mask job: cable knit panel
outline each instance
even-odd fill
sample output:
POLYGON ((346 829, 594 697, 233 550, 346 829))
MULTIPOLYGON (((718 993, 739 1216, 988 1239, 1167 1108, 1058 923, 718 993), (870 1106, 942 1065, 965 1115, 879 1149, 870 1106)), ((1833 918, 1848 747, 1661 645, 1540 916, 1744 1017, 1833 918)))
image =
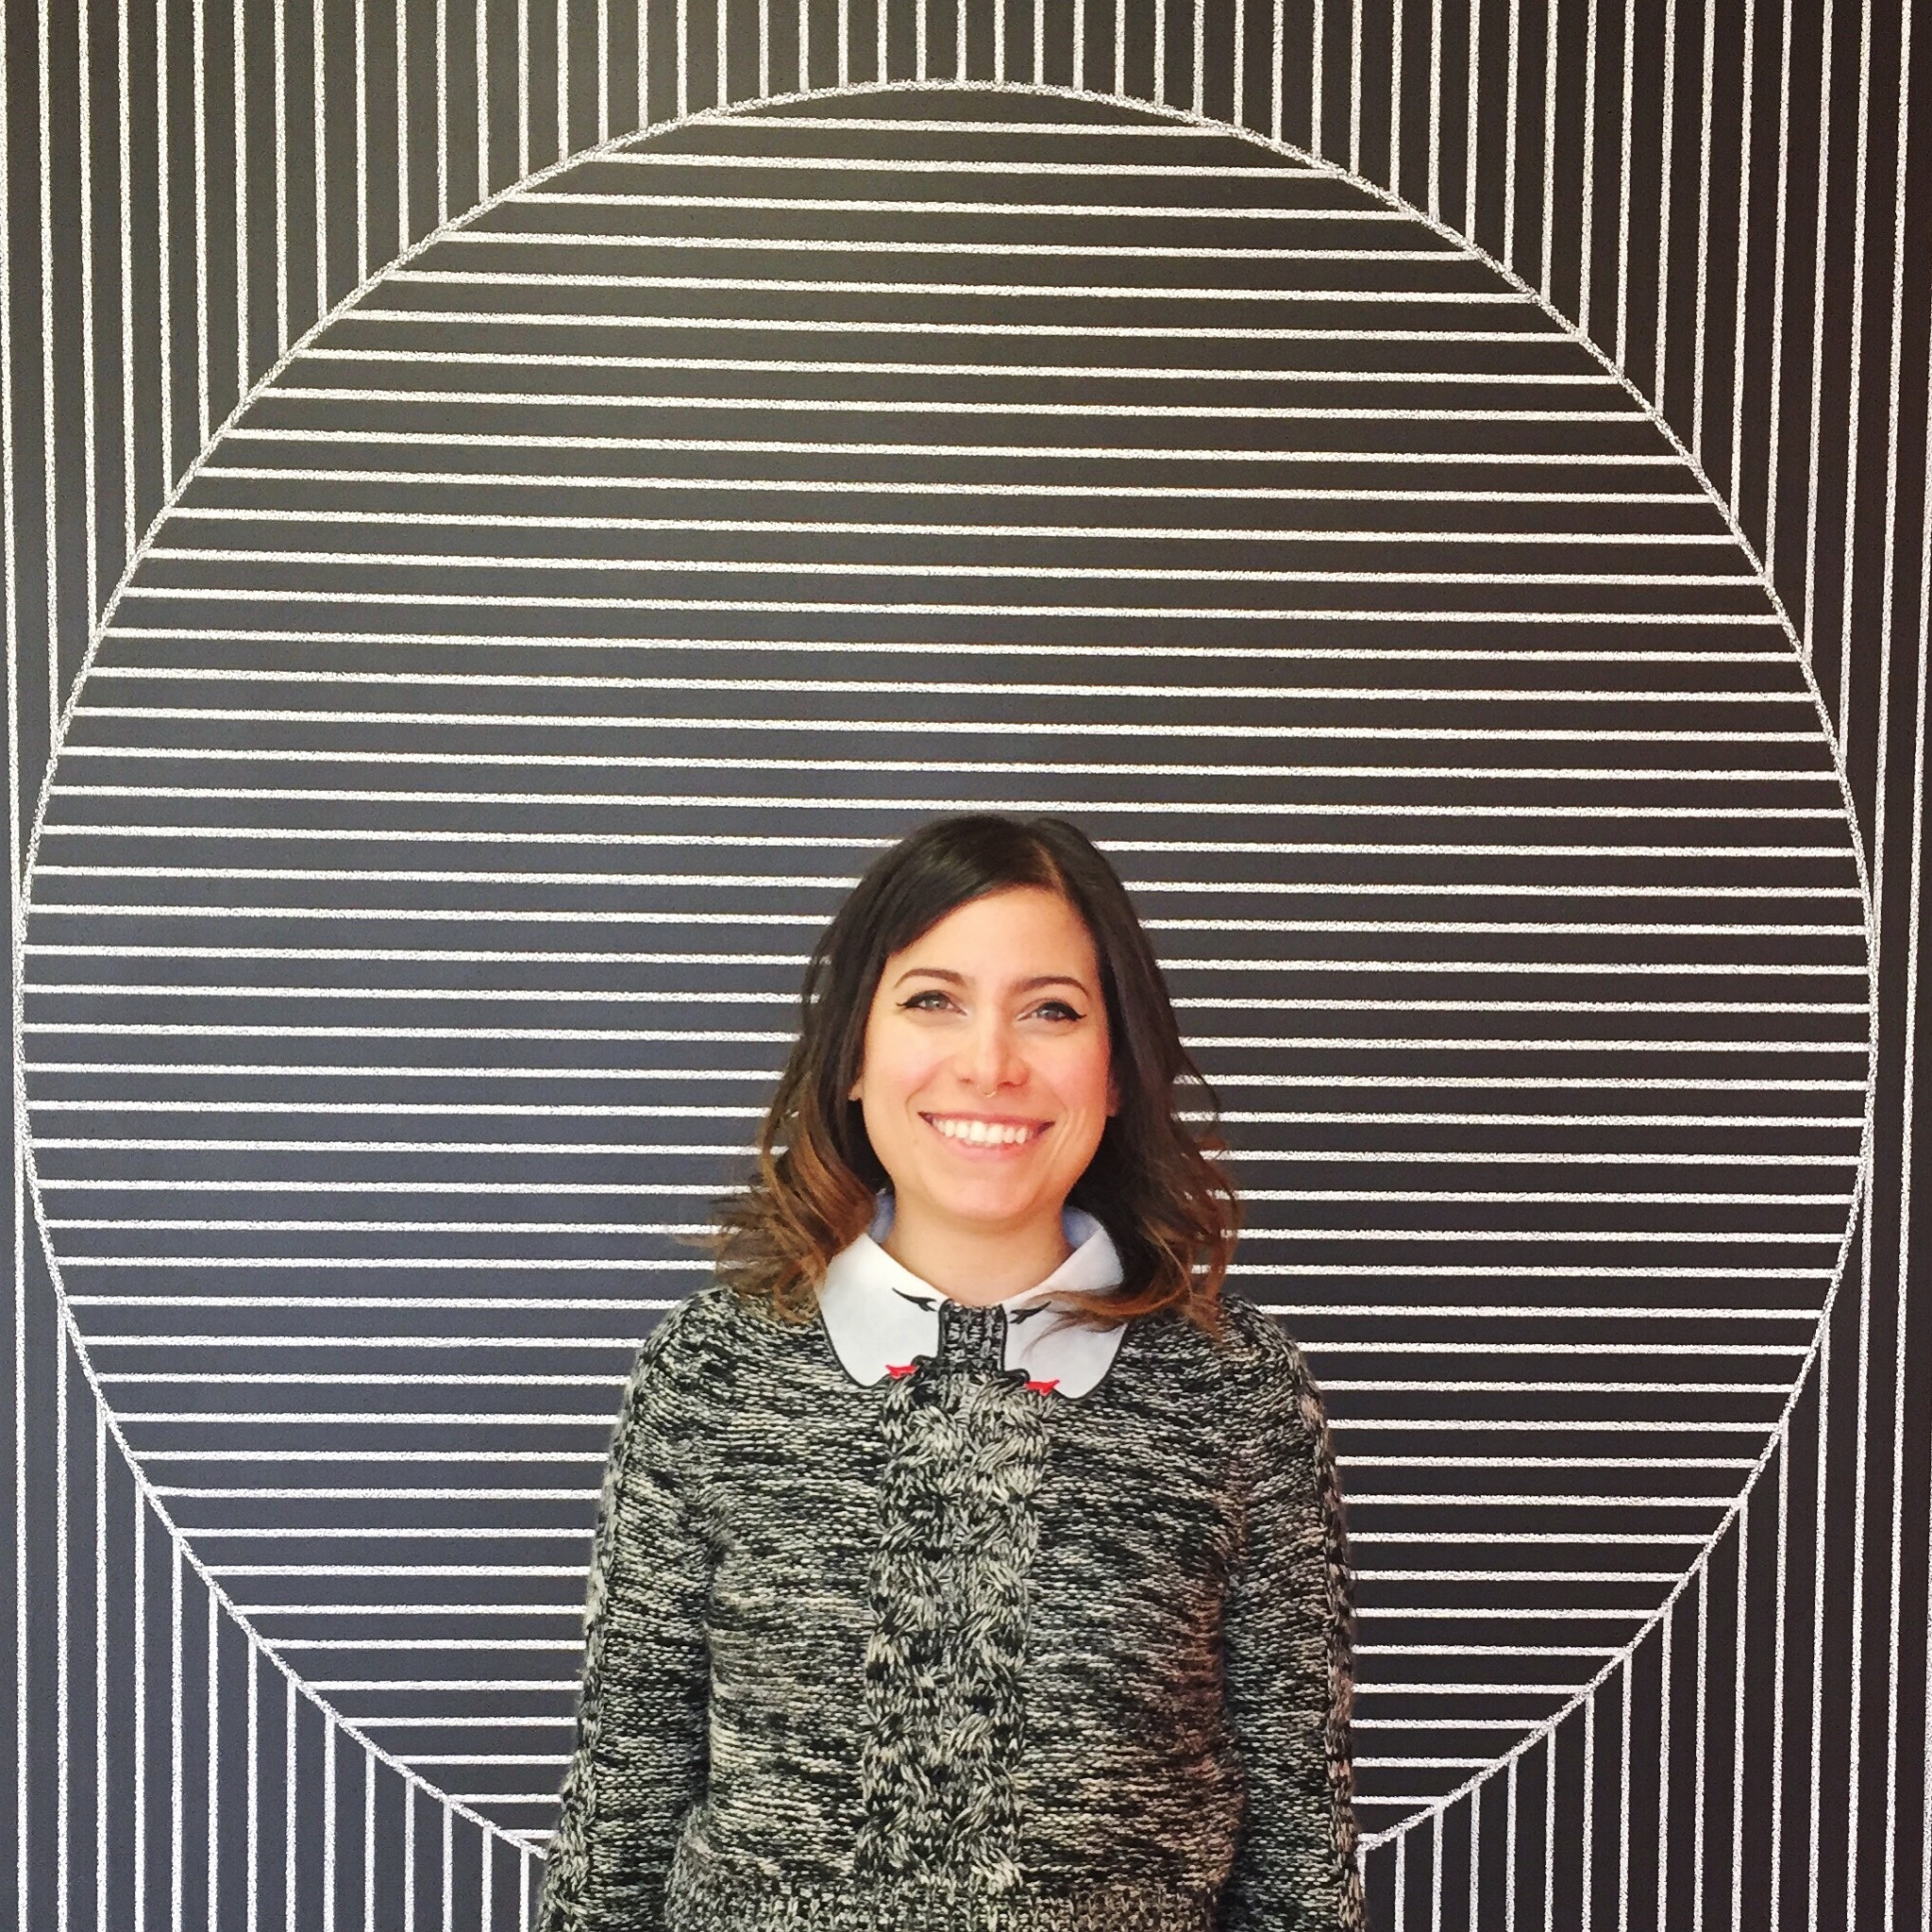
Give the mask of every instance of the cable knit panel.
POLYGON ((1048 1452, 1042 1395, 1022 1387, 1023 1377, 989 1367, 998 1334, 994 1310, 949 1308, 944 1319, 960 1346, 894 1380, 884 1393, 880 1423, 885 1456, 880 1501, 880 1541, 867 1579, 875 1627, 865 1654, 866 1729, 860 1765, 865 1819, 854 1852, 855 1875, 884 1879, 926 1872, 943 1888, 1005 1894, 1023 1883, 1016 1769, 1022 1750, 1031 1572, 1038 1532, 1035 1498, 1048 1452))

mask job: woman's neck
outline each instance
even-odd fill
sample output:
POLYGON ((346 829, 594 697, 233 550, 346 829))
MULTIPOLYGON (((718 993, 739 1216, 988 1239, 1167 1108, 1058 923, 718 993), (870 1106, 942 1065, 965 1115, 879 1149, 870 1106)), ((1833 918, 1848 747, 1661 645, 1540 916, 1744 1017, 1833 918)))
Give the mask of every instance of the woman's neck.
POLYGON ((982 1230, 924 1222, 898 1212, 881 1245, 895 1261, 950 1299, 967 1305, 986 1306, 1034 1286, 1050 1275, 1072 1252, 1059 1215, 1019 1229, 982 1230))

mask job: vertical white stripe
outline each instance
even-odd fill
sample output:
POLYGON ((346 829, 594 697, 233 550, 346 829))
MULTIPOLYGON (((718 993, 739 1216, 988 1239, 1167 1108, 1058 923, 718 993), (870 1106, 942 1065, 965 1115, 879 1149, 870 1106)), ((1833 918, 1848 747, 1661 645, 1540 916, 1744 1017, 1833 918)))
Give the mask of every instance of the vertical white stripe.
POLYGON ((1697 264, 1693 323, 1695 356, 1693 363, 1690 449, 1700 462, 1704 462, 1707 360, 1709 356, 1708 304, 1709 214, 1711 192, 1715 72, 1715 24, 1707 9, 1703 19, 1703 59, 1701 106, 1697 264))
MULTIPOLYGON (((1285 140, 1285 24, 1284 0, 1274 0, 1271 25, 1271 52, 1269 92, 1269 126, 1271 138, 1278 143, 1285 140)), ((1321 151, 1320 116, 1321 90, 1321 0, 1316 0, 1313 59, 1310 153, 1319 156, 1321 151)))
POLYGON ((1771 381, 1767 405, 1766 497, 1763 555, 1767 572, 1775 580, 1780 502, 1782 422, 1786 385, 1784 378, 1784 328, 1786 296, 1790 269, 1788 249, 1788 228, 1790 145, 1791 52, 1793 34, 1792 0, 1783 0, 1781 31, 1777 177, 1773 242, 1771 381))
POLYGON ((1466 1801, 1470 1816, 1470 1867, 1468 1880, 1468 1911, 1470 1926, 1474 1927, 1482 1924, 1480 1893, 1481 1861, 1481 1806, 1482 1786, 1470 1793, 1466 1801))
POLYGON ((1631 198, 1634 134, 1634 94, 1636 20, 1635 0, 1625 0, 1623 29, 1623 64, 1621 101, 1621 147, 1615 338, 1615 361, 1621 372, 1628 373, 1628 334, 1631 198))
POLYGON ((1784 1844, 1782 1794, 1785 1789, 1785 1719, 1789 1657, 1784 1610, 1789 1601, 1789 1554, 1790 1441, 1789 1421, 1780 1425, 1775 1451, 1778 1471, 1778 1510, 1773 1600, 1778 1608, 1773 1627, 1773 1661, 1771 1690, 1772 1702, 1772 1788, 1781 1800, 1773 1806, 1771 1821, 1771 1854, 1772 1914, 1775 1924, 1781 1907, 1784 1844))
MULTIPOLYGON (((355 222, 357 282, 366 279, 370 264, 370 180, 368 133, 367 63, 367 0, 356 0, 352 43, 352 60, 354 72, 353 123, 356 163, 355 222)), ((205 445, 208 433, 204 425, 202 441, 205 445)))
POLYGON ((245 1905, 244 1932, 259 1932, 260 1895, 260 1783, 262 1772, 260 1722, 260 1690, 263 1661, 251 1643, 245 1654, 247 1766, 245 1834, 245 1905))
POLYGON ((1671 274, 1672 212, 1674 201, 1673 176, 1676 79, 1676 32, 1677 0, 1666 0, 1663 28, 1664 39, 1660 163, 1659 228, 1656 265, 1656 298, 1655 308, 1655 368, 1653 395, 1658 413, 1669 418, 1666 400, 1671 274))
POLYGON ((969 71, 968 55, 968 0, 955 0, 954 41, 954 76, 960 79, 966 78, 969 71))
MULTIPOLYGON (((362 1755, 363 1771, 362 1872, 363 1932, 377 1932, 375 1866, 377 1759, 365 1751, 362 1755)), ((565 19, 566 0, 559 0, 559 20, 565 19)))
POLYGON ((645 127, 651 126, 651 9, 645 0, 638 0, 638 126, 645 127))
POLYGON ((1539 291, 1546 301, 1553 300, 1553 259, 1555 203, 1554 193, 1557 80, 1561 0, 1549 0, 1545 35, 1544 89, 1543 165, 1539 291))
MULTIPOLYGON (((97 1401, 94 1405, 94 1789, 95 1828, 93 1852, 95 1872, 94 1925, 101 1932, 108 1928, 108 1880, 109 1866, 109 1684, 112 1662, 109 1642, 107 1611, 109 1567, 108 1508, 109 1499, 106 1413, 97 1401)), ((117 1827, 125 1827, 126 1820, 116 1820, 117 1827)))
POLYGON ((72 1878, 71 1705, 72 1654, 70 1614, 71 1526, 69 1498, 69 1411, 71 1398, 63 1336, 55 1336, 55 1886, 58 1932, 65 1932, 69 1923, 72 1878))
POLYGON ((449 91, 448 0, 435 0, 435 64, 437 185, 436 218, 438 227, 447 222, 449 211, 450 124, 449 91))
MULTIPOLYGON (((1738 1535, 1738 1570, 1734 1626, 1734 1650, 1731 1822, 1732 1827, 1731 1932, 1744 1932, 1742 1910, 1743 1845, 1745 1821, 1743 1800, 1748 1632, 1750 1512, 1747 1501, 1736 1517, 1738 1535)), ((1778 1890, 1774 1869, 1772 1891, 1774 1914, 1778 1890)), ((1784 1454, 1786 1447, 1781 1424, 1780 1450, 1784 1454)))
POLYGON ((294 1675, 284 1677, 284 1932, 296 1932, 297 1814, 298 1810, 297 1702, 294 1675))
POLYGON ((1362 8, 1367 0, 1351 0, 1351 63, 1349 166, 1351 171, 1359 175, 1361 170, 1361 122, 1363 92, 1363 70, 1362 8))
POLYGON ((596 93, 596 140, 599 144, 607 143, 612 135, 611 96, 611 35, 610 0, 596 0, 596 40, 595 72, 596 93))
MULTIPOLYGON (((1907 987, 1916 994, 1918 980, 1917 931, 1921 909, 1920 883, 1924 854, 1928 654, 1932 654, 1932 391, 1928 391, 1925 425, 1926 467, 1924 485, 1921 553, 1912 827, 1911 941, 1907 952, 1907 987)), ((1920 1924, 1932 1924, 1932 1790, 1922 1788, 1920 1924)), ((1923 1780, 1932 1765, 1932 1694, 1924 1698, 1921 1765, 1923 1780)), ((1903 1149, 1902 1194, 1909 1201, 1911 1143, 1908 1136, 1903 1149)), ((1932 1665, 1932 1591, 1928 1591, 1924 1656, 1932 1665)), ((1907 1009, 1907 1040, 1915 1043, 1915 1017, 1907 1009)), ((1901 1247, 1901 1281, 1909 1254, 1901 1247)), ((1910 1229, 1909 1214, 1902 1216, 1902 1235, 1910 1229)), ((1927 1543, 1932 1546, 1932 1523, 1928 1523, 1927 1543)))
POLYGON ((1444 1896, 1443 1887, 1444 1868, 1443 1851, 1444 1821, 1442 1809, 1438 1806, 1432 1815, 1432 1836, 1433 1851, 1431 1879, 1431 1932, 1443 1932, 1442 1918, 1444 1896))
POLYGON ((1045 52, 1046 48, 1045 27, 1046 18, 1046 7, 1035 0, 1033 11, 1033 61, 1032 77, 1035 85, 1045 84, 1046 76, 1045 52))
MULTIPOLYGON (((1077 0, 1073 17, 1073 71, 1072 85, 1079 91, 1087 92, 1087 59, 1086 54, 1089 9, 1093 0, 1077 0)), ((1236 119, 1245 123, 1245 117, 1236 106, 1236 119)))
POLYGON ((1408 1924, 1407 1907, 1407 1850, 1409 1834, 1403 1831, 1395 1840, 1396 1851, 1394 1883, 1394 1924, 1405 1932, 1408 1924))
POLYGON ((1821 23, 1819 154, 1815 178, 1819 185, 1813 257, 1814 268, 1813 332, 1810 378, 1810 412, 1802 646, 1806 664, 1812 662, 1817 632, 1816 590, 1822 462, 1821 445, 1824 376, 1824 308, 1830 259, 1828 248, 1828 215, 1833 63, 1833 0, 1823 0, 1821 23))
MULTIPOLYGON (((1464 232, 1472 241, 1476 240, 1479 159, 1478 132, 1485 108, 1482 98, 1482 75, 1481 0, 1471 0, 1469 22, 1468 81, 1466 94, 1464 232)), ((1508 252, 1506 241, 1500 255, 1506 262, 1508 252)))
POLYGON ((479 1924, 494 1932, 495 1909, 494 1889, 495 1885, 495 1845, 492 1836, 484 1835, 481 1844, 481 1866, 479 1924))
MULTIPOLYGON (((1869 180, 1871 0, 1861 0, 1855 171, 1860 191, 1854 196, 1848 395, 1847 399, 1845 499, 1840 627, 1838 730, 1840 744, 1852 743, 1851 674, 1855 635, 1853 620, 1856 580, 1856 570, 1862 440, 1863 357, 1867 268, 1866 250, 1865 187, 1869 180)), ((1858 1382, 1861 1426, 1866 1414, 1864 1394, 1867 1376, 1865 1331, 1869 1325, 1869 1292, 1861 1293, 1858 1382)), ((1860 1453, 1855 1493, 1855 1523, 1861 1531, 1863 1522, 1865 1456, 1860 1453)), ((1854 1768, 1857 1752, 1856 1720, 1860 1689, 1855 1678, 1852 1694, 1855 1722, 1852 1743, 1854 1768)), ((1862 1545, 1854 1544, 1854 1567, 1862 1574, 1862 1545)), ((1853 1620, 1855 1647, 1862 1629, 1862 1616, 1853 1620)), ((1853 1823, 1856 1825, 1856 1778, 1852 1786, 1853 1823)), ((1869 1277, 1870 1245, 1866 1247, 1865 1273, 1869 1277)))
POLYGON ((1739 199, 1737 227, 1735 320, 1734 324, 1731 430, 1731 471, 1728 497, 1734 515, 1739 512, 1744 470, 1745 389, 1748 309, 1756 21, 1756 0, 1743 0, 1743 50, 1740 62, 1740 123, 1739 162, 1739 199))
POLYGON ((208 1926, 217 1927, 221 1924, 219 1751, 221 1723, 221 1695, 219 1674, 219 1646, 220 1612, 211 1591, 206 1593, 208 1692, 206 1758, 206 1910, 208 1926))
POLYGON ((170 1536, 170 1838, 169 1841, 170 1932, 185 1932, 184 1875, 185 1794, 184 1762, 183 1606, 184 1562, 181 1542, 170 1536))
POLYGON ((1592 1924, 1594 1874, 1592 1852, 1595 1840, 1595 1740, 1596 1699, 1594 1694, 1584 1699, 1583 1803, 1581 1830, 1582 1860, 1582 1924, 1587 1926, 1592 1924))
POLYGON ((1522 0, 1509 0, 1509 46, 1504 66, 1504 250, 1501 257, 1506 269, 1517 269, 1517 92, 1522 70, 1522 0))
MULTIPOLYGON (((923 81, 929 77, 929 61, 927 0, 912 0, 914 15, 915 42, 915 78, 923 81)), ((808 0, 800 0, 799 14, 799 87, 801 91, 807 86, 805 51, 808 0)))
MULTIPOLYGON (((325 59, 325 0, 313 0, 311 14, 312 48, 313 162, 315 235, 315 312, 318 319, 328 311, 328 204, 327 172, 327 114, 325 59)), ((173 470, 169 463, 166 474, 172 481, 173 470)), ((166 62, 163 57, 160 69, 165 74, 166 62)), ((158 0, 159 5, 165 6, 167 0, 158 0)))
POLYGON ((1545 1739, 1544 1858, 1543 1862, 1544 1896, 1543 1932, 1554 1932, 1554 1913, 1555 1823, 1557 1786, 1556 1775, 1556 1731, 1553 1726, 1545 1739))
MULTIPOLYGON (((1205 113, 1205 0, 1190 0, 1192 14, 1192 74, 1191 95, 1192 110, 1198 118, 1205 113)), ((1045 6, 1036 4, 1036 37, 1044 31, 1045 6)), ((1044 79, 1044 67, 1036 67, 1036 78, 1044 79)))
POLYGON ((403 1831, 402 1860, 404 1878, 402 1904, 402 1932, 416 1932, 416 1787, 412 1780, 405 1780, 402 1786, 403 1806, 403 1831))
MULTIPOLYGON (((1129 0, 1114 0, 1114 32, 1115 64, 1114 92, 1120 96, 1126 94, 1126 10, 1129 0)), ((998 39, 1000 66, 997 71, 999 78, 1004 78, 1004 33, 1002 6, 1001 12, 1001 29, 998 39)), ((887 0, 880 0, 882 13, 887 0)))
MULTIPOLYGON (((759 0, 757 12, 759 92, 761 98, 768 97, 772 92, 771 70, 771 0, 759 0)), ((885 76, 884 44, 886 8, 881 0, 876 12, 879 40, 877 77, 882 80, 885 76)))
POLYGON ((1387 171, 1387 184, 1393 193, 1401 194, 1402 118, 1403 76, 1404 0, 1391 0, 1389 16, 1391 40, 1389 94, 1389 152, 1387 171))
POLYGON ((1504 1932, 1517 1932, 1517 1869, 1519 1855, 1519 1786, 1520 1756, 1512 1751, 1506 1762, 1504 1900, 1504 1932))
MULTIPOLYGON (((1901 1062, 1907 1073, 1901 1099, 1898 1247, 1891 1457, 1891 1513, 1889 1569, 1884 1932, 1895 1932, 1899 1842, 1899 1680, 1902 1663, 1905 1451, 1911 1224, 1910 1192, 1914 1149, 1915 1100, 1911 1071, 1917 1067, 1918 935, 1920 930, 1928 650, 1932 649, 1927 619, 1932 607, 1932 488, 1923 501, 1926 525, 1921 558, 1916 702, 1911 760, 1911 798, 1907 848, 1907 913, 1904 924, 1904 1029, 1901 1062)), ((1905 263, 1912 40, 1910 0, 1902 0, 1900 30, 1901 84, 1894 141, 1895 180, 1891 341, 1889 372, 1887 514, 1883 563, 1875 797, 1883 801, 1890 792, 1890 693, 1896 615, 1893 588, 1902 506, 1899 493, 1902 353, 1906 323, 1905 263)), ((1876 845, 1881 856, 1885 815, 1880 812, 1876 845)))
POLYGON ((338 1902, 337 1844, 338 1767, 338 1729, 329 1713, 323 1712, 322 1855, 321 1899, 328 1932, 335 1932, 338 1902))
POLYGON ((395 125, 397 214, 395 254, 408 247, 412 232, 411 210, 411 143, 412 129, 410 96, 410 42, 407 0, 395 0, 395 125))
MULTIPOLYGON (((557 158, 562 160, 571 151, 572 142, 570 117, 571 61, 569 0, 557 0, 555 25, 557 158)), ((719 59, 719 100, 725 97, 723 85, 724 64, 719 59)), ((720 55, 722 50, 723 0, 717 0, 720 26, 720 55)))
POLYGON ((1629 1932, 1630 1868, 1631 1845, 1630 1805, 1632 1764, 1633 1671, 1631 1653, 1626 1650, 1621 1663, 1620 1771, 1618 1794, 1619 1932, 1629 1932))
POLYGON ((1246 108, 1246 55, 1248 25, 1247 16, 1249 0, 1235 0, 1232 61, 1232 93, 1229 118, 1236 125, 1248 126, 1246 108))
POLYGON ((1696 1628, 1694 1691, 1693 1801, 1690 1807, 1691 1847, 1689 1856, 1691 1893, 1690 1932, 1704 1932, 1704 1872, 1707 1810, 1707 1682, 1709 1588, 1709 1551, 1700 1560, 1697 1571, 1696 1628))
POLYGON ((51 90, 51 17, 48 0, 40 0, 37 23, 41 330, 44 589, 46 624, 45 655, 50 736, 61 709, 59 539, 61 514, 56 428, 58 389, 55 358, 56 340, 54 289, 57 271, 53 220, 53 109, 51 90))
MULTIPOLYGON (((292 340, 290 311, 290 251, 288 235, 290 162, 288 134, 289 76, 287 72, 286 8, 278 7, 272 8, 275 58, 275 175, 276 207, 275 249, 276 277, 276 347, 277 355, 292 340)), ((132 0, 122 0, 124 95, 126 65, 126 9, 132 0)), ((128 253, 126 239, 130 216, 124 197, 124 262, 128 253)), ((127 129, 124 110, 124 145, 127 129)))
POLYGON ((490 53, 488 16, 488 0, 476 0, 475 20, 476 61, 476 105, 478 168, 477 197, 479 201, 489 194, 492 175, 489 112, 489 74, 490 53))
MULTIPOLYGON (((133 272, 132 160, 130 112, 131 65, 129 37, 129 11, 135 0, 116 0, 120 225, 119 239, 121 332, 120 392, 123 475, 123 558, 131 556, 137 541, 137 464, 136 461, 137 370, 133 319, 133 272)), ((10 363, 1 387, 10 389, 10 363)), ((4 455, 11 465, 10 439, 4 455)), ((14 581, 9 552, 8 581, 14 581)), ((15 662, 15 650, 9 649, 9 662, 15 662)), ((278 258, 283 253, 278 234, 278 258)), ((285 289, 281 307, 286 310, 285 289)))
POLYGON ((453 1837, 453 1813, 446 1805, 441 1807, 442 1824, 441 1863, 443 1917, 442 1932, 455 1932, 454 1907, 453 1837))
POLYGON ((80 295, 80 368, 82 397, 82 515, 85 556, 83 561, 85 609, 90 628, 100 609, 98 557, 98 441, 94 286, 93 181, 92 160, 94 90, 92 86, 92 8, 85 6, 76 8, 76 57, 82 80, 77 100, 78 255, 80 295))
POLYGON ((1597 92, 1598 0, 1587 0, 1585 21, 1585 76, 1583 100, 1579 226, 1580 276, 1576 321, 1585 336, 1592 336, 1591 304, 1593 277, 1595 158, 1597 125, 1597 92))
MULTIPOLYGON (((248 167, 251 137, 248 109, 249 77, 245 39, 246 20, 244 0, 233 0, 230 21, 234 63, 233 109, 235 155, 235 293, 237 402, 247 394, 251 370, 250 352, 251 287, 249 260, 251 234, 248 199, 248 167)), ((81 92, 84 109, 92 90, 84 88, 81 92)), ((91 597, 91 611, 98 611, 98 602, 91 597)), ((92 328, 85 332, 92 343, 92 328)), ((83 206, 89 197, 84 187, 83 206)))
MULTIPOLYGON (((731 99, 730 84, 729 0, 714 0, 715 25, 716 105, 723 106, 731 99)), ((840 75, 842 85, 846 77, 845 68, 847 37, 844 28, 844 0, 841 0, 840 75)), ((560 11, 560 25, 567 17, 560 11)), ((567 129, 567 109, 563 122, 567 129)))
POLYGON ((133 1692, 132 1755, 133 1758, 133 1932, 145 1932, 150 1820, 147 1773, 150 1744, 146 1692, 147 1666, 148 1574, 146 1556, 147 1520, 144 1504, 138 1490, 134 1500, 132 1532, 133 1692))
MULTIPOLYGON (((157 359, 160 375, 160 391, 157 408, 160 436, 161 485, 164 494, 174 480, 173 317, 171 236, 171 90, 162 82, 156 91, 156 137, 158 292, 157 359)), ((160 76, 168 73, 167 0, 156 0, 157 63, 160 76)))
MULTIPOLYGON (((531 36, 529 0, 517 0, 515 22, 515 64, 517 177, 521 179, 529 175, 531 170, 532 108, 530 82, 531 36)), ((680 31, 680 75, 682 71, 683 45, 680 31)), ((680 29, 682 23, 682 9, 680 5, 680 29)))
POLYGON ((209 240, 207 144, 208 122, 205 49, 206 34, 205 0, 193 0, 191 10, 193 43, 191 65, 193 100, 193 143, 195 294, 196 452, 205 445, 210 429, 209 240))
POLYGON ((1430 50, 1428 68, 1428 126, 1429 211, 1433 219, 1441 219, 1442 0, 1431 0, 1430 50))
MULTIPOLYGON (((1314 0, 1311 16, 1310 81, 1310 153, 1319 158, 1325 157, 1325 52, 1326 20, 1325 0, 1314 0)), ((1272 68, 1272 94, 1275 139, 1282 140, 1281 126, 1285 54, 1285 17, 1282 0, 1276 0, 1274 18, 1274 49, 1272 68)))
POLYGON ((1813 1621, 1811 1654, 1810 1756, 1807 1828, 1807 1932, 1817 1932, 1820 1886, 1821 1816, 1823 1722, 1823 1691, 1825 1628, 1824 1623, 1832 1336, 1827 1315, 1818 1357, 1819 1402, 1814 1535, 1813 1621))
MULTIPOLYGON (((839 0, 837 36, 837 76, 840 87, 849 86, 851 75, 851 37, 850 0, 839 0)), ((719 0, 719 33, 721 50, 725 43, 726 21, 725 0, 719 0)), ((725 70, 721 59, 720 72, 725 70)))
POLYGON ((1159 104, 1166 104, 1168 97, 1167 88, 1168 18, 1168 0, 1153 0, 1153 59, 1154 69, 1151 99, 1159 104))

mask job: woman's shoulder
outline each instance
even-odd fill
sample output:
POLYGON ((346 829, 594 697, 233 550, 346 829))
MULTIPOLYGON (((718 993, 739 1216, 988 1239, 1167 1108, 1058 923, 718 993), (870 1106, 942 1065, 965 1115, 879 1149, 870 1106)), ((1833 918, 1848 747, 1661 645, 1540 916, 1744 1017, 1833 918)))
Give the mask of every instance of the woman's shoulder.
POLYGON ((1276 1317, 1238 1291, 1224 1290, 1221 1302, 1225 1336, 1224 1351, 1226 1370, 1244 1402, 1293 1420, 1314 1433, 1326 1428, 1322 1400, 1303 1352, 1276 1317))

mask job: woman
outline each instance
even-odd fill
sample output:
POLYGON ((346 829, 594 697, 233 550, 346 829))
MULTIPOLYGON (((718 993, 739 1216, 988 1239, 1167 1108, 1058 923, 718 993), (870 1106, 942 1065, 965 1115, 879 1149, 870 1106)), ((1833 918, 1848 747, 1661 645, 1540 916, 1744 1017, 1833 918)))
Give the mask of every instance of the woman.
POLYGON ((641 1352, 617 1431, 596 1538, 578 1736, 539 1919, 540 1932, 1269 1932, 1361 1925, 1349 1754, 1350 1597, 1341 1507, 1320 1403, 1299 1352, 1254 1304, 1219 1292, 1234 1238, 1234 1198, 1175 1110, 1205 1091, 1183 1047, 1155 959, 1111 866, 1070 822, 978 814, 932 822, 876 861, 836 916, 807 966, 799 1033, 764 1126, 756 1179, 722 1214, 717 1281, 669 1312, 641 1352))

